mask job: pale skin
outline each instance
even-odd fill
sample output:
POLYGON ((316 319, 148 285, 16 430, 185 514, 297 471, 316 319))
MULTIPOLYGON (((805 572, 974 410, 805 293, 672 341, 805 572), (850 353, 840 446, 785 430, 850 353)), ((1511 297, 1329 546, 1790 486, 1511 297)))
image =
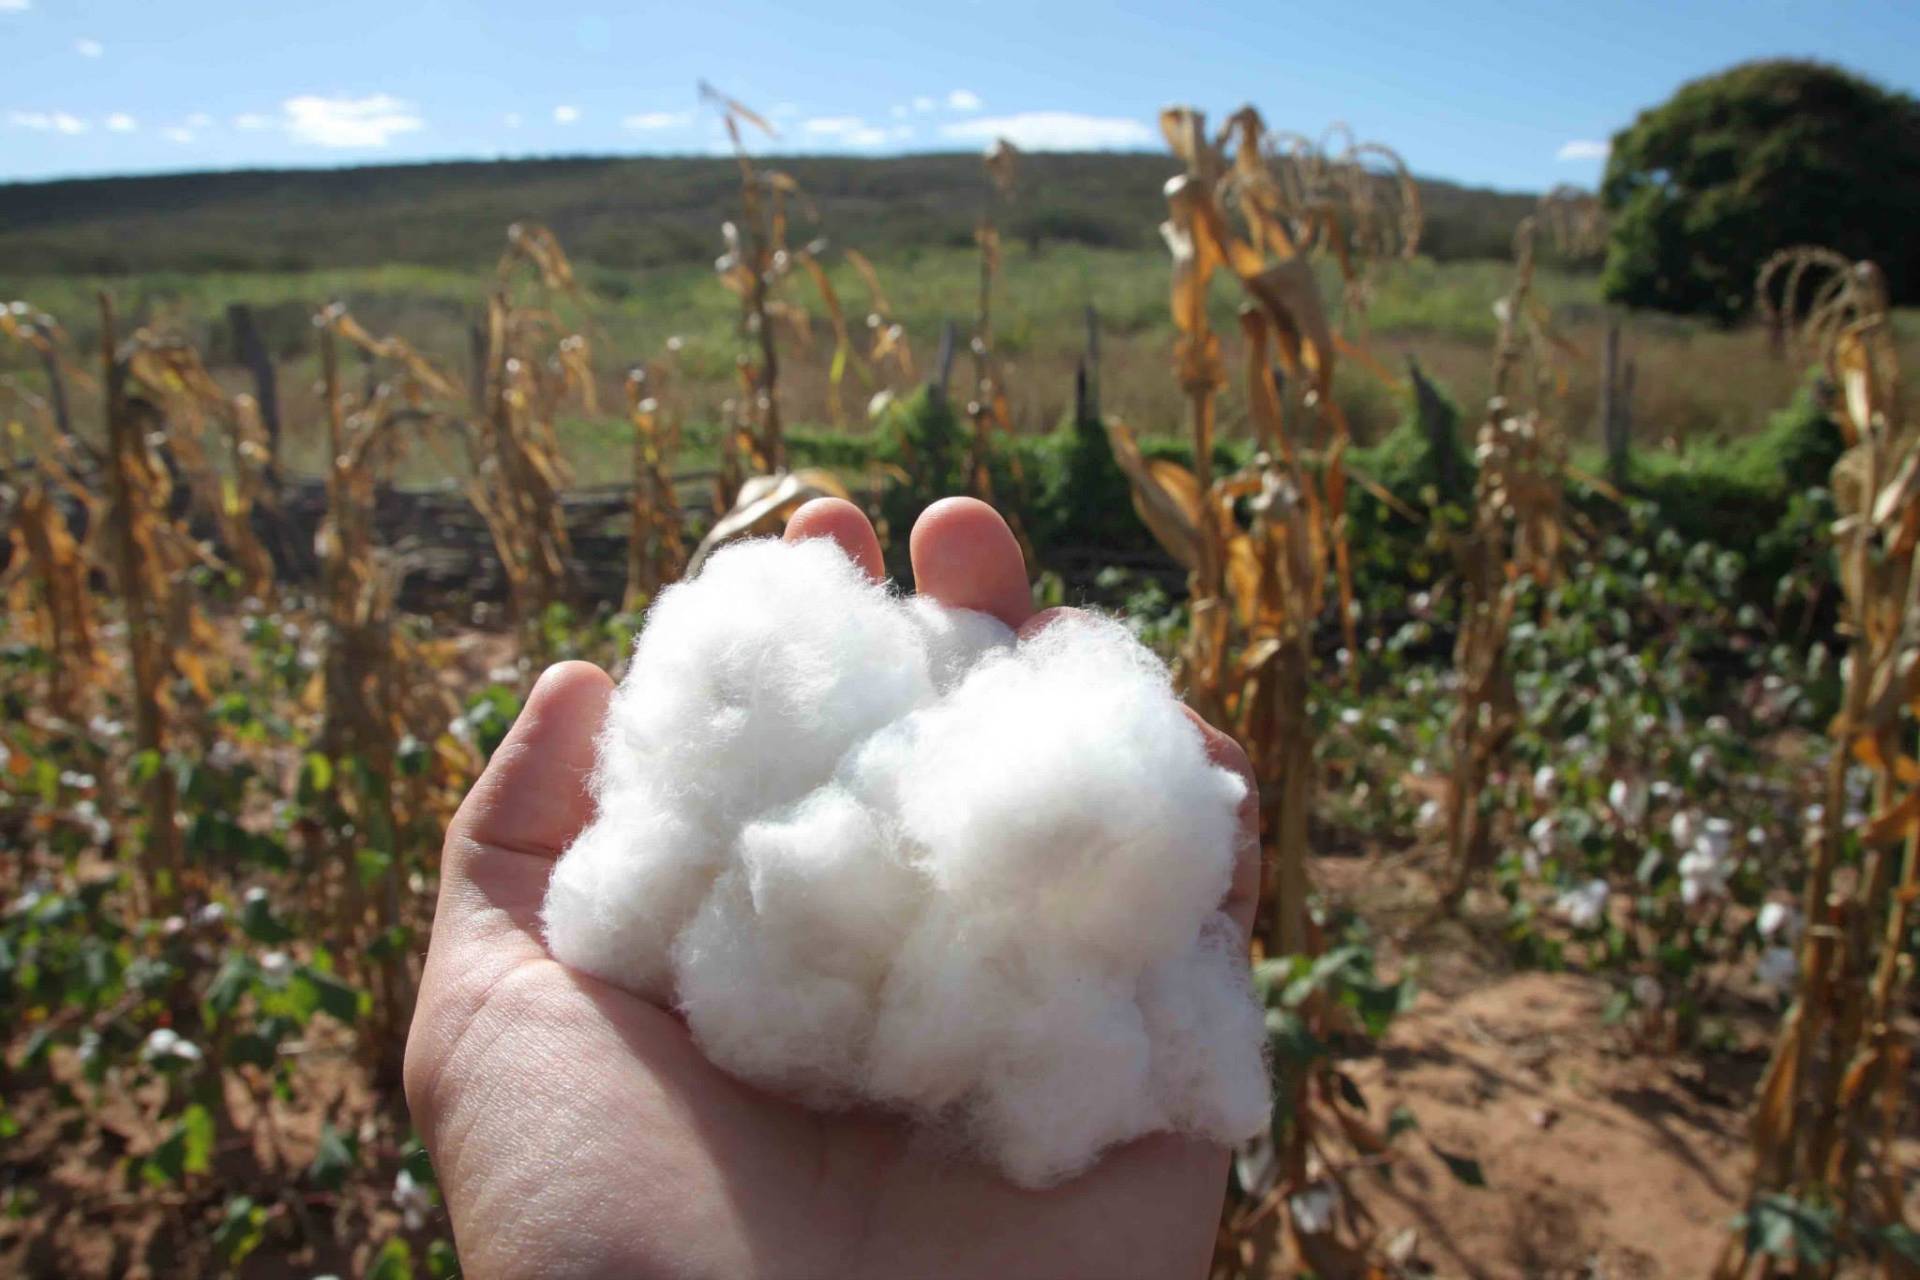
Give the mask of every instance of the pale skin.
MULTIPOLYGON (((1205 1142, 1157 1134, 1109 1152, 1085 1174, 1044 1192, 1018 1189, 982 1165, 939 1154, 898 1119, 862 1113, 817 1114, 739 1083, 708 1063, 673 1012, 561 966, 546 953, 536 917, 554 861, 593 814, 586 781, 612 685, 600 668, 575 661, 548 670, 450 826, 443 851, 439 902, 405 1063, 406 1098, 439 1177, 466 1276, 751 1277, 1169 1277, 1205 1275, 1225 1188, 1228 1152, 1205 1142)), ((911 554, 918 590, 947 604, 990 612, 1016 628, 1038 627, 1019 547, 996 512, 973 499, 949 499, 928 509, 912 530, 911 554)), ((788 523, 786 538, 829 537, 878 580, 881 551, 868 519, 853 505, 828 498, 805 505, 788 523)), ((1227 907, 1245 934, 1259 888, 1251 802, 1242 808, 1243 853, 1227 907)), ((1247 774, 1246 757, 1230 739, 1202 726, 1214 759, 1247 774)))

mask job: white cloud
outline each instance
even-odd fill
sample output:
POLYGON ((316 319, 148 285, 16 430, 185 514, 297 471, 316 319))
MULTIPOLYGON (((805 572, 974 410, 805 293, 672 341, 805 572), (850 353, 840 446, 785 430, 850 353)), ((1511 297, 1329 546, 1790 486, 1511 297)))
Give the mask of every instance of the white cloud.
POLYGON ((109 114, 105 121, 105 126, 109 131, 122 133, 131 132, 137 129, 137 120, 129 114, 121 112, 109 114))
POLYGON ((890 114, 896 119, 903 119, 909 114, 909 107, 904 104, 895 104, 890 109, 890 114))
POLYGON ((202 112, 196 112, 187 117, 185 124, 188 128, 196 130, 204 129, 212 126, 214 122, 209 114, 202 112))
POLYGON ((6 118, 9 126, 39 131, 49 131, 69 135, 84 133, 90 128, 84 120, 65 112, 43 112, 11 111, 6 118))
POLYGON ((285 101, 286 127, 296 141, 328 148, 360 148, 383 147, 396 135, 420 130, 425 124, 411 104, 386 94, 375 94, 360 98, 305 95, 285 101))
POLYGON ((946 104, 951 110, 966 112, 979 111, 983 105, 981 98, 971 90, 957 89, 948 94, 946 104))
POLYGON ((1556 159, 1563 162, 1589 161, 1606 159, 1610 151, 1610 145, 1607 141, 1584 140, 1572 140, 1563 144, 1556 153, 1556 159))
POLYGON ((656 111, 629 115, 623 118, 622 124, 625 129, 640 131, 652 131, 681 128, 690 124, 693 118, 691 112, 676 112, 656 111))
POLYGON ((802 122, 801 130, 810 136, 830 138, 852 147, 871 147, 880 145, 888 140, 888 130, 870 125, 857 116, 813 117, 802 122))
POLYGON ((980 118, 943 125, 939 131, 947 138, 986 144, 1003 137, 1025 150, 1091 150, 1132 148, 1152 144, 1156 135, 1143 123, 1132 118, 1095 116, 1068 112, 1027 112, 999 117, 980 118))
POLYGON ((166 128, 161 131, 164 138, 172 142, 182 144, 191 144, 194 140, 194 135, 192 131, 183 127, 176 126, 166 128))
POLYGON ((277 122, 273 117, 265 114, 255 113, 244 113, 233 118, 232 125, 237 129, 249 131, 258 131, 273 128, 277 122))
POLYGON ((15 12, 24 12, 31 7, 30 0, 0 0, 0 13, 15 12))
POLYGON ((580 109, 571 105, 559 105, 553 108, 552 117, 555 122, 562 125, 571 125, 579 120, 581 115, 580 109))
POLYGON ((79 38, 74 43, 74 48, 76 53, 83 57, 90 58, 100 58, 104 52, 104 47, 99 41, 89 38, 79 38))
POLYGON ((509 128, 519 128, 523 122, 523 118, 520 112, 508 112, 503 117, 503 123, 509 128))
POLYGON ((923 113, 932 111, 936 107, 936 102, 931 96, 915 96, 912 102, 912 107, 914 111, 923 113))

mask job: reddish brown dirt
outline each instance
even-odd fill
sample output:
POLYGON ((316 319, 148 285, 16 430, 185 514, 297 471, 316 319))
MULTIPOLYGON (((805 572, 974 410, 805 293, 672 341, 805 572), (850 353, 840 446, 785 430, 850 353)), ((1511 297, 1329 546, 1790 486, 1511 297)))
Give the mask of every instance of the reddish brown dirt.
MULTIPOLYGON (((1738 1052, 1706 1056, 1648 1050, 1602 1019, 1608 985, 1586 974, 1514 972, 1467 911, 1467 924, 1432 922, 1432 891, 1416 857, 1379 853, 1320 861, 1315 878, 1329 901, 1357 910, 1372 926, 1385 968, 1413 967, 1423 988, 1415 1007, 1397 1019, 1377 1051, 1347 1065, 1377 1122, 1404 1105, 1419 1125, 1396 1140, 1390 1176, 1357 1173, 1352 1184, 1404 1276, 1619 1280, 1705 1277, 1724 1242, 1747 1180, 1743 1115, 1770 1028, 1763 1017, 1741 1027, 1738 1052), (1471 1188, 1453 1177, 1432 1149, 1477 1160, 1488 1185, 1471 1188)), ((218 1274, 209 1238, 227 1194, 245 1191, 269 1207, 266 1241, 241 1269, 242 1275, 363 1274, 378 1243, 403 1229, 389 1197, 405 1123, 396 1094, 380 1098, 341 1044, 315 1044, 302 1058, 298 1108, 272 1098, 259 1079, 228 1088, 229 1117, 212 1175, 187 1191, 144 1188, 130 1166, 157 1141, 157 1098, 129 1097, 108 1104, 99 1127, 81 1125, 42 1088, 6 1099, 22 1130, 5 1152, 4 1182, 32 1190, 0 1224, 0 1274, 92 1277, 218 1274), (314 1192, 303 1179, 322 1120, 361 1130, 371 1168, 338 1193, 314 1192)), ((419 1251, 449 1228, 437 1212, 407 1234, 419 1251)), ((1920 1183, 1920 1141, 1901 1153, 1910 1184, 1920 1183)), ((62 1059, 52 1076, 76 1084, 74 1063, 62 1059)))
POLYGON ((1740 1101, 1694 1062, 1627 1056, 1600 1020, 1608 989, 1594 978, 1526 973, 1494 978, 1451 1000, 1429 991, 1391 1030, 1379 1054, 1351 1073, 1375 1109, 1404 1104, 1416 1114, 1421 1130, 1400 1140, 1409 1157, 1396 1165, 1392 1182, 1371 1181, 1366 1191, 1390 1241, 1409 1228, 1417 1233, 1416 1254, 1440 1276, 1689 1277, 1707 1275, 1736 1212, 1746 1166, 1740 1101), (1486 1188, 1463 1186, 1418 1139, 1422 1134, 1447 1152, 1475 1157, 1485 1173, 1486 1188))

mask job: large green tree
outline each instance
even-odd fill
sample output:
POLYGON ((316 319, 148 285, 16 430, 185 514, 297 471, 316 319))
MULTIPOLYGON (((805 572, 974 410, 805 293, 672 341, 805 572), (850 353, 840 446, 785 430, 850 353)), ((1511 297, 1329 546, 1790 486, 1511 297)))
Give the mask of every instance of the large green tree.
POLYGON ((1608 297, 1621 303, 1732 319, 1750 309, 1756 269, 1774 250, 1814 243, 1881 264, 1897 301, 1920 296, 1920 102, 1833 67, 1806 61, 1772 60, 1747 63, 1685 85, 1665 104, 1646 111, 1614 138, 1601 192, 1613 224, 1603 286, 1608 297))

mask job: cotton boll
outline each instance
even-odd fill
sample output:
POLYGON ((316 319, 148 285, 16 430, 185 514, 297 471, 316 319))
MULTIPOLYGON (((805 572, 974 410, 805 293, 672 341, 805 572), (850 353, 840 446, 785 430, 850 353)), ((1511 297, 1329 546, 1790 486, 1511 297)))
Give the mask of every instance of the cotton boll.
POLYGON ((989 652, 1011 648, 1014 641, 1013 630, 990 615, 972 610, 947 608, 928 597, 916 596, 907 603, 906 613, 910 621, 919 631, 927 656, 928 671, 937 692, 943 694, 952 688, 989 652))
POLYGON ((1268 1115, 1263 1018, 1247 979, 1243 940, 1220 908, 1231 878, 1244 780, 1208 760, 1203 738, 1172 695, 1164 666, 1116 623, 1071 615, 1024 639, 988 615, 889 596, 827 540, 730 546, 655 603, 599 740, 595 818, 556 865, 542 916, 556 958, 681 1010, 699 1048, 724 1071, 818 1107, 867 1102, 905 1113, 1033 1187, 1074 1175, 1113 1145, 1168 1128, 1231 1144, 1263 1129, 1268 1115))
POLYGON ((922 865, 943 892, 969 901, 980 917, 1043 918, 1050 933, 1103 951, 1132 971, 1193 941, 1205 914, 1218 905, 1230 882, 1242 778, 1209 762, 1200 734, 1167 692, 1165 670, 1119 626, 1100 619, 1060 620, 1007 656, 987 659, 943 701, 915 716, 918 737, 900 779, 905 833, 923 850, 922 865))
POLYGON ((739 851, 759 929, 790 939, 796 948, 805 948, 811 964, 875 987, 919 910, 923 896, 920 876, 901 861, 884 819, 842 787, 830 786, 809 796, 781 819, 752 824, 741 835, 739 851))
POLYGON ((1124 983, 1064 969, 1047 975, 1019 1004, 1008 1010, 1007 1036, 989 1063, 972 1120, 979 1139, 1015 1180, 1027 1185, 1048 1185, 1081 1171, 1103 1148, 1167 1125, 1149 1087, 1151 1048, 1140 1009, 1124 983))
POLYGON ((722 877, 673 950, 680 1009, 705 1052, 736 1075, 754 1084, 784 1091, 820 1105, 837 1105, 853 1094, 859 1050, 872 1028, 872 997, 865 983, 822 970, 796 940, 759 927, 746 877, 736 870, 722 877))
POLYGON ((1238 929, 1225 914, 1216 912, 1206 923, 1199 946, 1148 969, 1140 979, 1139 1002, 1152 1046, 1152 1089, 1174 1125, 1187 1131, 1244 1137, 1262 1131, 1269 1120, 1268 1074, 1264 1051, 1266 1032, 1263 1012, 1254 999, 1238 929))
POLYGON ((737 544, 714 554, 695 581, 669 587, 649 613, 631 665, 646 678, 625 680, 614 698, 601 764, 614 787, 645 786, 672 797, 680 810, 720 825, 794 801, 826 780, 847 748, 931 695, 925 649, 897 604, 829 541, 822 539, 792 545, 760 540, 737 544))
POLYGON ((645 793, 612 792, 601 795, 599 815, 565 852, 552 875, 541 913, 549 949, 563 963, 656 1000, 672 991, 668 948, 694 913, 722 865, 726 849, 707 828, 686 823, 645 793))
POLYGON ((1007 1011, 1022 997, 1004 963, 983 962, 962 920, 937 909, 922 916, 897 953, 880 995, 871 1051, 866 1066, 866 1086, 877 1101, 935 1115, 957 1105, 979 1086, 995 1051, 1004 1040, 1007 1011))

